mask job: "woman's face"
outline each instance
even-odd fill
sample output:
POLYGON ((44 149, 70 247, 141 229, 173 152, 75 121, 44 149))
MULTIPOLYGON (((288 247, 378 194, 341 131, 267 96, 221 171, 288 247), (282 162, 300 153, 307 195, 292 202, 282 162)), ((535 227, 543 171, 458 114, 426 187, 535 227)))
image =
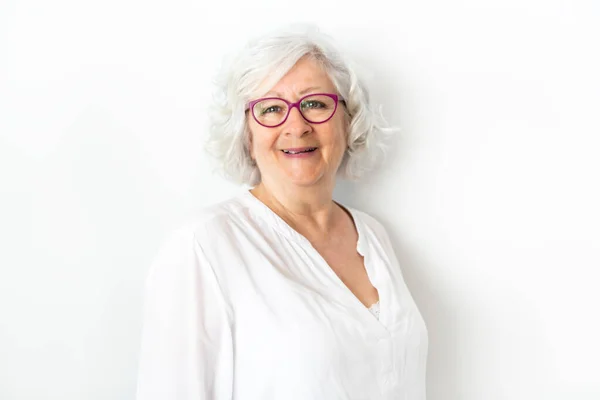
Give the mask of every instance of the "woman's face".
MULTIPOLYGON (((343 104, 339 104, 333 117, 324 123, 314 124, 305 120, 296 107, 292 108, 287 119, 282 125, 271 128, 258 124, 249 112, 248 121, 250 132, 250 152, 260 171, 262 182, 284 186, 291 184, 301 186, 334 185, 336 173, 347 146, 346 122, 343 104), (314 151, 300 155, 287 154, 282 150, 316 147, 314 151)), ((302 58, 271 90, 262 97, 279 97, 293 103, 310 93, 338 93, 324 70, 309 58, 302 58)))

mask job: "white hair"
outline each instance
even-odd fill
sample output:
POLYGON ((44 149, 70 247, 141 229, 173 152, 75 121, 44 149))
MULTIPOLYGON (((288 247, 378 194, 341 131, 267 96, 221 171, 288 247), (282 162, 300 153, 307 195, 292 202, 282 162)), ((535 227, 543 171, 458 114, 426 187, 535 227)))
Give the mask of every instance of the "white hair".
POLYGON ((357 180, 376 167, 384 158, 387 145, 387 138, 394 129, 388 127, 379 111, 371 105, 368 91, 349 61, 337 49, 330 38, 315 26, 303 24, 289 26, 250 41, 216 80, 217 89, 209 113, 209 132, 205 149, 216 158, 225 177, 236 182, 253 186, 260 182, 260 172, 249 151, 250 137, 245 107, 248 102, 263 95, 279 81, 302 57, 307 56, 320 63, 346 104, 348 145, 338 170, 338 176, 347 179, 357 180))

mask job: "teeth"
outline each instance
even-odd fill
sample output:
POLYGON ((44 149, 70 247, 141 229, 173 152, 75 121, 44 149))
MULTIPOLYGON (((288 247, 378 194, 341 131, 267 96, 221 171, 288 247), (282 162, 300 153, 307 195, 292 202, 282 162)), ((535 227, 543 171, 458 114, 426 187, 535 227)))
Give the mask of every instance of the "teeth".
POLYGON ((284 153, 289 154, 299 154, 305 152, 309 152, 314 150, 317 148, 308 148, 307 150, 296 152, 295 151, 283 150, 284 153))

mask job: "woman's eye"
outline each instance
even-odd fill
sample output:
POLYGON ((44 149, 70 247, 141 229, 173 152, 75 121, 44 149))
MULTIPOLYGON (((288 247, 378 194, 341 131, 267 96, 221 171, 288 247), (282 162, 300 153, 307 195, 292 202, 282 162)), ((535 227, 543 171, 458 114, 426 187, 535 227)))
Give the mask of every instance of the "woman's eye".
POLYGON ((325 106, 325 104, 321 102, 317 101, 306 101, 302 103, 302 107, 303 109, 310 108, 324 108, 325 106))
POLYGON ((265 115, 264 114, 276 112, 280 111, 280 107, 278 106, 271 106, 262 110, 261 114, 265 115))

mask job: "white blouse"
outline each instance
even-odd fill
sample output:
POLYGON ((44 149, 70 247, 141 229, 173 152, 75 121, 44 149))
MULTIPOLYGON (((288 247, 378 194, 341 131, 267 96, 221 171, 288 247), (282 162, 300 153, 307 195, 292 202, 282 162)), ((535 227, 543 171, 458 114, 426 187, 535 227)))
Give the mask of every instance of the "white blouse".
POLYGON ((407 288, 388 236, 382 225, 366 213, 347 207, 353 218, 358 232, 357 251, 363 256, 367 274, 379 294, 379 314, 378 319, 354 296, 305 237, 293 229, 275 213, 247 190, 230 199, 203 209, 188 222, 169 234, 150 268, 146 281, 142 336, 137 385, 137 400, 287 400, 304 399, 424 400, 428 336, 425 324, 407 288))

